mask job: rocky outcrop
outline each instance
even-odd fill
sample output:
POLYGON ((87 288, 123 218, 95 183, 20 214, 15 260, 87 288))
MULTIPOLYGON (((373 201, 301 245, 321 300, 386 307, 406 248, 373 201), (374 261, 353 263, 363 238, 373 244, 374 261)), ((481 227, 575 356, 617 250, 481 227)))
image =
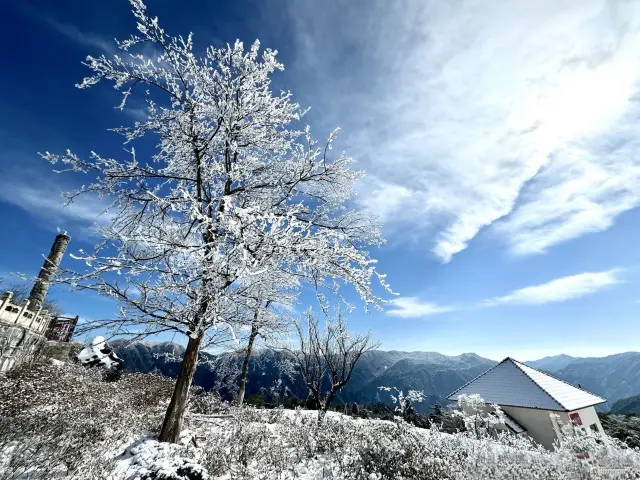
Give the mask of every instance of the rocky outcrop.
POLYGON ((5 372, 20 364, 33 360, 42 347, 45 342, 45 337, 41 334, 25 327, 0 322, 0 372, 5 372))
POLYGON ((122 370, 124 367, 124 362, 113 350, 106 342, 103 336, 97 336, 88 344, 84 347, 76 357, 77 361, 86 366, 92 367, 97 366, 103 367, 110 370, 122 370))
POLYGON ((78 353, 82 350, 83 346, 81 343, 75 342, 46 341, 43 346, 41 352, 42 357, 50 358, 64 362, 69 362, 73 360, 78 353))

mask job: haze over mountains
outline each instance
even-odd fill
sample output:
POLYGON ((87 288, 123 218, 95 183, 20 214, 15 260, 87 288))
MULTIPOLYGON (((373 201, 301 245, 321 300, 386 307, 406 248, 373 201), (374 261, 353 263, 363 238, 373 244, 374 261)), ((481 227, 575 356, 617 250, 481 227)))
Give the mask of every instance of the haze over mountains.
MULTIPOLYGON (((454 356, 431 352, 374 351, 366 354, 357 365, 350 382, 340 393, 337 402, 370 404, 378 401, 389 402, 389 394, 378 391, 380 386, 396 387, 402 390, 424 390, 428 400, 418 408, 423 411, 436 402, 447 404, 446 396, 494 365, 496 361, 471 353, 454 356)), ((606 411, 618 400, 640 394, 640 352, 627 352, 600 358, 581 358, 561 355, 524 362, 533 367, 545 371, 573 385, 580 385, 585 389, 607 399, 609 403, 600 408, 606 411)), ((280 380, 280 394, 286 389, 288 393, 302 399, 306 398, 306 388, 298 374, 281 366, 287 364, 288 353, 264 350, 256 353, 250 362, 247 390, 247 397, 255 393, 267 392, 280 380)), ((179 362, 165 359, 164 354, 171 354, 180 359, 184 351, 182 346, 171 342, 139 342, 126 346, 121 342, 112 342, 118 354, 125 362, 125 368, 130 371, 147 372, 155 371, 170 376, 176 376, 180 367, 179 362)), ((199 366, 193 382, 205 388, 211 388, 224 382, 224 368, 220 368, 220 364, 239 366, 240 357, 219 356, 203 354, 209 362, 199 366)))

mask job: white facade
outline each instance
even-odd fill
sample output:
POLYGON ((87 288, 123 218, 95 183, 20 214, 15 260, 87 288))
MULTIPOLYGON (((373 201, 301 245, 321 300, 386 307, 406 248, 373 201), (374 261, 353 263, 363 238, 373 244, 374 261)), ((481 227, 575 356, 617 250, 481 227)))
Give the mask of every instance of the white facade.
POLYGON ((581 427, 586 431, 596 431, 605 434, 594 407, 588 407, 572 412, 556 412, 526 408, 503 406, 503 411, 517 421, 520 425, 526 429, 526 434, 538 443, 548 449, 552 450, 557 439, 561 440, 561 435, 560 428, 562 424, 567 424, 572 422, 570 415, 576 413, 578 414, 582 424, 581 427), (557 420, 552 419, 550 414, 554 414, 558 415, 557 420))
POLYGON ((594 407, 606 400, 507 357, 501 362, 448 396, 448 400, 457 400, 459 395, 479 394, 487 404, 487 409, 494 403, 499 405, 505 413, 526 431, 519 434, 526 434, 547 449, 553 449, 557 439, 561 440, 560 433, 561 424, 573 423, 586 430, 604 432, 594 407), (551 417, 551 413, 557 415, 557 419, 551 417))

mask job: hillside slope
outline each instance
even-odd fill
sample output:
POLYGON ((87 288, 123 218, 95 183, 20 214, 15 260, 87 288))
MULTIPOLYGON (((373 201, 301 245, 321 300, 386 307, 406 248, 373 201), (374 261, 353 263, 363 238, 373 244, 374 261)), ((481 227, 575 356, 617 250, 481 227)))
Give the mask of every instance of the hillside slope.
POLYGON ((611 413, 620 415, 633 414, 640 415, 640 395, 636 395, 634 396, 625 398, 617 400, 611 407, 611 413))
MULTIPOLYGON (((492 361, 471 353, 453 356, 430 352, 372 351, 365 354, 356 367, 348 385, 340 391, 336 399, 339 404, 355 402, 369 404, 379 399, 385 402, 390 400, 387 394, 379 394, 378 386, 395 386, 404 390, 413 389, 424 390, 429 400, 418 408, 423 411, 436 402, 446 403, 446 396, 496 363, 492 361)), ((287 353, 266 350, 257 352, 250 361, 247 387, 247 398, 255 393, 267 392, 279 381, 281 394, 285 389, 290 396, 305 399, 307 392, 301 377, 297 372, 282 371, 283 362, 287 360, 287 353)), ((184 351, 183 347, 170 342, 138 342, 129 345, 116 341, 112 344, 119 356, 124 360, 126 371, 147 373, 152 371, 173 377, 178 376, 180 363, 166 358, 166 354, 180 359, 184 351)), ((223 385, 228 377, 221 372, 239 369, 242 359, 238 356, 218 356, 203 354, 209 362, 199 366, 194 379, 194 384, 207 388, 223 385)), ((227 393, 223 386, 222 393, 227 393)))
MULTIPOLYGON (((388 395, 378 391, 379 386, 394 386, 405 391, 411 389, 424 390, 428 400, 419 408, 424 411, 427 406, 436 402, 446 403, 446 396, 456 389, 494 365, 495 361, 470 353, 454 356, 430 352, 374 351, 364 355, 358 364, 349 383, 338 395, 337 402, 373 403, 378 399, 388 401, 388 395)), ((605 409, 618 400, 640 394, 640 353, 628 352, 601 358, 580 358, 563 355, 527 362, 531 366, 551 373, 556 377, 606 398, 609 402, 605 409)), ((125 361, 126 370, 144 373, 154 371, 174 377, 179 373, 180 363, 166 359, 165 353, 181 359, 184 351, 182 346, 169 342, 139 342, 125 347, 122 342, 113 342, 117 354, 125 361)), ((261 351, 255 354, 250 362, 247 395, 268 391, 276 382, 281 381, 281 392, 287 390, 288 394, 300 398, 306 398, 306 389, 300 376, 293 372, 289 375, 282 371, 282 362, 286 360, 287 354, 283 352, 261 351)), ((225 375, 223 365, 239 367, 241 361, 240 357, 218 357, 204 353, 210 363, 199 366, 194 379, 195 383, 205 388, 211 388, 224 383, 225 375)))

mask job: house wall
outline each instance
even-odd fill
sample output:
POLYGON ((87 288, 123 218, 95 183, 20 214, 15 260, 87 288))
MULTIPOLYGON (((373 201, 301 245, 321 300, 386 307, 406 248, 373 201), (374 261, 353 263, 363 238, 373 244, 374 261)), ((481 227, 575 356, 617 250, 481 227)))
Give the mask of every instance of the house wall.
MULTIPOLYGON (((597 428, 600 433, 604 433, 604 431, 596 411, 594 407, 593 406, 574 411, 579 413, 582 423, 582 425, 588 432, 591 426, 591 425, 595 424, 597 428)), ((574 413, 573 411, 569 413, 574 413)))
MULTIPOLYGON (((517 407, 501 406, 504 412, 512 417, 526 429, 529 436, 538 443, 551 451, 554 447, 554 443, 557 437, 557 433, 549 415, 551 412, 544 410, 517 407)), ((569 421, 568 414, 563 412, 553 412, 559 415, 559 421, 564 423, 569 421)))
POLYGON ((502 406, 503 411, 512 417, 524 427, 527 431, 528 436, 548 449, 553 450, 556 439, 560 437, 560 429, 562 425, 572 423, 569 414, 575 412, 579 413, 584 429, 588 432, 591 425, 595 425, 599 432, 605 434, 596 411, 593 406, 577 410, 573 412, 552 412, 544 410, 516 407, 502 406), (554 421, 550 418, 550 413, 553 413, 558 416, 554 426, 554 421))

